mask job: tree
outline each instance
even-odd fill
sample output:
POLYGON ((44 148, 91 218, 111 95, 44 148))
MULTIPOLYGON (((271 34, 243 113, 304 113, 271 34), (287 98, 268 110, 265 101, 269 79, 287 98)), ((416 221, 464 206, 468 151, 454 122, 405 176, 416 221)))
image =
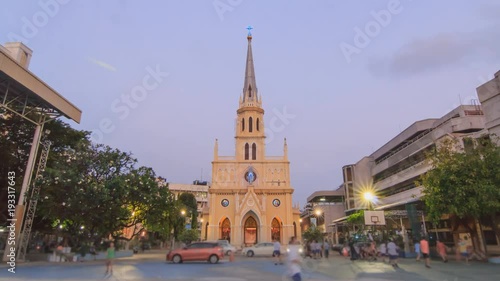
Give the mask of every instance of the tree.
POLYGON ((198 218, 197 205, 197 201, 195 196, 191 193, 183 193, 179 195, 178 199, 185 208, 186 214, 187 215, 189 214, 191 218, 191 229, 197 229, 198 227, 197 216, 198 218))
POLYGON ((445 139, 439 146, 427 156, 433 168, 421 177, 421 183, 424 187, 424 199, 428 212, 428 217, 436 224, 443 214, 450 214, 454 217, 452 221, 455 225, 461 224, 469 230, 473 238, 478 235, 475 229, 475 223, 469 224, 470 218, 475 221, 484 216, 490 216, 494 221, 493 225, 496 235, 500 237, 497 226, 498 222, 497 214, 500 210, 500 147, 496 146, 493 141, 486 137, 482 137, 478 139, 464 138, 464 146, 456 139, 445 139))
POLYGON ((179 238, 179 240, 187 244, 189 244, 194 241, 197 241, 199 238, 199 234, 198 230, 194 229, 185 229, 180 233, 179 238))
POLYGON ((315 226, 310 226, 302 235, 302 236, 305 240, 310 241, 316 240, 317 241, 321 241, 323 237, 323 235, 320 230, 320 229, 315 226))

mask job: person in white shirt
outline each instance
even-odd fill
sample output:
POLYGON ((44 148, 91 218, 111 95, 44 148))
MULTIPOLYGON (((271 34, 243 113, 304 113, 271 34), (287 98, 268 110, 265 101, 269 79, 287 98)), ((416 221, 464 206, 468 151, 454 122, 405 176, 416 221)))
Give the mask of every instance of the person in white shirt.
POLYGON ((392 239, 391 239, 389 243, 387 245, 387 254, 389 255, 389 259, 390 263, 393 267, 397 268, 399 267, 397 263, 398 261, 399 254, 398 253, 398 246, 394 243, 392 239))
POLYGON ((301 265, 302 261, 299 250, 301 246, 299 242, 297 240, 296 242, 296 237, 292 237, 289 244, 289 250, 290 250, 287 257, 288 273, 288 274, 293 281, 302 281, 301 272, 301 265))
POLYGON ((273 257, 275 257, 275 265, 279 265, 278 264, 279 261, 279 264, 283 264, 282 262, 280 248, 281 250, 281 245, 279 241, 275 239, 273 245, 273 257))
POLYGON ((382 260, 385 264, 385 259, 387 255, 386 243, 384 242, 382 242, 379 247, 379 254, 382 258, 382 260))

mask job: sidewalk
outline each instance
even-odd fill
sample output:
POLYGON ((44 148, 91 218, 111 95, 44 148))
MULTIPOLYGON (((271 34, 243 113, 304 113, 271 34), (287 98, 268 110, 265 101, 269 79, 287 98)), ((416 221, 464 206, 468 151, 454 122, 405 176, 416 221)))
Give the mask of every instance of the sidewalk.
POLYGON ((458 262, 451 260, 447 263, 437 260, 432 260, 430 269, 426 268, 423 261, 418 262, 413 259, 399 259, 399 268, 395 269, 390 265, 379 260, 372 262, 361 260, 352 261, 348 258, 336 255, 334 255, 328 259, 314 260, 308 259, 304 260, 304 273, 317 271, 329 276, 336 280, 405 280, 426 281, 430 280, 443 281, 478 280, 484 281, 489 280, 500 280, 500 265, 474 261, 467 265, 462 262, 458 262))
MULTIPOLYGON (((39 260, 24 262, 16 262, 16 266, 26 267, 33 266, 68 266, 83 264, 104 264, 106 260, 99 260, 85 259, 87 260, 76 262, 50 262, 46 260, 39 260)), ((132 256, 128 257, 117 258, 117 260, 124 261, 145 261, 149 260, 152 261, 165 260, 167 250, 163 249, 153 249, 151 250, 147 250, 144 252, 140 252, 132 256)), ((0 263, 0 268, 8 268, 9 266, 4 262, 0 263)))

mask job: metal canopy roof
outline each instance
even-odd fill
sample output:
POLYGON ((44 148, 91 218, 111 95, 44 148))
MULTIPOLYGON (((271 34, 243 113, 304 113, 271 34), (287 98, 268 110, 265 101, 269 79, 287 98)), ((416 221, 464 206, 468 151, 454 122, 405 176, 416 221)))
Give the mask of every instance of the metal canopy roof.
POLYGON ((0 47, 0 107, 8 110, 36 124, 45 123, 47 117, 50 119, 55 118, 60 116, 64 116, 78 123, 80 122, 82 111, 75 106, 63 97, 34 74, 22 66, 16 61, 4 50, 0 47))
POLYGON ((337 203, 344 202, 344 191, 342 190, 328 190, 324 191, 317 191, 312 194, 307 198, 307 202, 310 203, 337 203))

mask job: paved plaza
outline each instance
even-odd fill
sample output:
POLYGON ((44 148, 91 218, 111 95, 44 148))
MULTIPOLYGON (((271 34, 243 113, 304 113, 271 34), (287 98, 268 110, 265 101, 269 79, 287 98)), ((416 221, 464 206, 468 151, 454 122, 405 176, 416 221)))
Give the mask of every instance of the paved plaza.
MULTIPOLYGON (((164 251, 152 251, 144 254, 138 254, 133 257, 120 259, 116 261, 113 275, 104 276, 105 270, 103 261, 95 261, 79 263, 59 263, 37 262, 22 264, 18 267, 15 274, 9 273, 3 264, 0 268, 0 280, 35 280, 39 281, 58 280, 69 280, 73 281, 86 280, 165 280, 230 281, 250 281, 254 280, 267 281, 278 281, 287 280, 285 265, 274 265, 273 260, 269 258, 249 258, 237 256, 234 263, 224 259, 221 263, 213 265, 205 263, 168 264, 164 261, 164 251)), ((477 262, 473 262, 469 265, 452 261, 446 264, 434 260, 431 269, 425 268, 423 263, 408 259, 400 260, 400 269, 395 269, 390 266, 379 261, 374 262, 360 261, 353 262, 348 259, 335 255, 328 260, 317 260, 305 259, 303 280, 314 281, 339 280, 397 280, 420 281, 428 280, 445 281, 478 280, 484 281, 491 280, 500 280, 500 265, 477 262)))

